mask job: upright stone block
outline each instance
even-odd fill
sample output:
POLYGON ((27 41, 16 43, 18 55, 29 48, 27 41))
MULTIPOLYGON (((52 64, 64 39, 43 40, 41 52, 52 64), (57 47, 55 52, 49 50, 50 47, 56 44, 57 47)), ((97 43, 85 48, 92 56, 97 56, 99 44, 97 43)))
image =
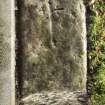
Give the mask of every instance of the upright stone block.
POLYGON ((15 105, 15 71, 14 73, 15 69, 15 32, 15 28, 14 23, 15 25, 14 18, 14 0, 0 0, 0 105, 15 105))
MULTIPOLYGON (((21 91, 22 97, 29 97, 25 99, 28 99, 31 94, 39 92, 48 91, 47 96, 49 96, 50 92, 52 92, 56 91, 58 95, 61 91, 62 95, 60 96, 64 96, 63 93, 65 91, 73 92, 75 91, 86 92, 86 36, 85 15, 85 8, 83 2, 83 0, 23 0, 23 2, 20 9, 21 23, 20 28, 21 26, 21 37, 22 47, 21 45, 22 52, 20 56, 22 57, 22 63, 21 67, 22 75, 22 81, 18 79, 18 81, 21 81, 22 86, 21 91)), ((53 105, 55 104, 50 104, 46 103, 43 105, 53 105)), ((57 105, 66 105, 66 103, 62 104, 58 103, 57 105)), ((34 105, 39 105, 38 103, 34 105)), ((67 94, 64 95, 67 96, 67 94)), ((36 94, 35 97, 37 97, 36 94)))

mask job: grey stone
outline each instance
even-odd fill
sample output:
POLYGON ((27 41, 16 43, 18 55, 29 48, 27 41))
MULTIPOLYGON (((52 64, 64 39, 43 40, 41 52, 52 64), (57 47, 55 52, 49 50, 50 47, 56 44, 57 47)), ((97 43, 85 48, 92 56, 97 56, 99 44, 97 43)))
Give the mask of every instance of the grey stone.
POLYGON ((82 96, 82 94, 85 94, 81 92, 76 92, 62 91, 53 91, 51 92, 44 92, 32 94, 29 96, 28 97, 24 97, 21 102, 22 103, 24 104, 22 105, 86 105, 86 98, 85 100, 82 96), (81 99, 80 101, 78 100, 81 99), (82 99, 82 103, 81 101, 82 99))
POLYGON ((22 97, 30 96, 30 94, 38 92, 47 91, 64 91, 68 90, 72 92, 73 91, 86 91, 86 35, 85 14, 85 8, 83 2, 83 0, 23 0, 23 3, 20 8, 21 15, 20 24, 20 29, 21 33, 19 34, 21 38, 21 45, 22 53, 20 54, 21 58, 21 67, 18 69, 21 70, 21 80, 17 75, 17 81, 20 81, 21 85, 21 93, 22 97))
POLYGON ((15 105, 15 71, 14 73, 15 69, 15 32, 14 30, 15 28, 14 23, 15 25, 14 18, 14 0, 0 0, 0 105, 15 105))

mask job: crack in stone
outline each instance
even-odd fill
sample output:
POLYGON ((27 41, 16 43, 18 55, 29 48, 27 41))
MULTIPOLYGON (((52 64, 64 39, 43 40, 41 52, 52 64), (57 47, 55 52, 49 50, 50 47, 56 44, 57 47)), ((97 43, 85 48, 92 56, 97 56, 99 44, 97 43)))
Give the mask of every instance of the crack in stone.
POLYGON ((57 8, 53 10, 55 11, 61 11, 65 9, 62 7, 61 8, 57 8))

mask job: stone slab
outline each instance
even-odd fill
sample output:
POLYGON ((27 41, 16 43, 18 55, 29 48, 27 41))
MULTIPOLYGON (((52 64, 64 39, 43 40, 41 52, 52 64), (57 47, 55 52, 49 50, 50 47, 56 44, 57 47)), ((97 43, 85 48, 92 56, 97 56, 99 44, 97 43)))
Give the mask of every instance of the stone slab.
POLYGON ((21 70, 21 79, 17 78, 19 82, 22 86, 21 87, 21 93, 22 97, 27 97, 34 93, 45 91, 70 91, 70 92, 77 91, 82 91, 80 92, 86 91, 86 71, 87 73, 86 66, 86 37, 85 12, 85 8, 83 2, 83 0, 24 0, 21 5, 20 10, 20 34, 18 34, 21 38, 21 51, 22 53, 20 54, 21 58, 21 67, 18 69, 21 70))
POLYGON ((15 31, 14 12, 14 0, 0 0, 0 105, 15 105, 15 32, 14 29, 15 31))

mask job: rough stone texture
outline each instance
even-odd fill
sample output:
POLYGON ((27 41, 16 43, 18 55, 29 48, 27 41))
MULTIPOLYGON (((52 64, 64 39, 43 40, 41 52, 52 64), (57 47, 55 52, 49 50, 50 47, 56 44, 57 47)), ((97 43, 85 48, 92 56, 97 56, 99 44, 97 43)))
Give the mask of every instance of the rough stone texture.
POLYGON ((86 103, 87 99, 86 94, 79 92, 71 92, 71 93, 68 91, 57 91, 59 92, 54 91, 52 92, 44 92, 33 94, 29 96, 22 99, 21 104, 24 105, 82 105, 80 104, 84 105, 88 105, 86 103))
POLYGON ((15 105, 15 81, 14 76, 15 78, 14 74, 16 73, 14 73, 15 67, 14 69, 15 65, 15 49, 14 45, 15 41, 15 37, 14 28, 15 30, 14 22, 15 24, 14 19, 14 3, 13 1, 15 0, 0 0, 0 105, 15 105))
POLYGON ((21 38, 21 52, 22 52, 20 56, 21 58, 21 67, 17 70, 19 71, 20 69, 21 73, 21 79, 19 79, 19 74, 18 77, 18 81, 21 81, 21 93, 22 97, 27 96, 33 93, 44 91, 50 91, 58 90, 63 91, 67 90, 72 91, 82 91, 86 90, 86 37, 85 16, 85 9, 82 0, 21 0, 23 1, 21 5, 20 11, 21 21, 20 20, 21 33, 19 34, 21 38))

